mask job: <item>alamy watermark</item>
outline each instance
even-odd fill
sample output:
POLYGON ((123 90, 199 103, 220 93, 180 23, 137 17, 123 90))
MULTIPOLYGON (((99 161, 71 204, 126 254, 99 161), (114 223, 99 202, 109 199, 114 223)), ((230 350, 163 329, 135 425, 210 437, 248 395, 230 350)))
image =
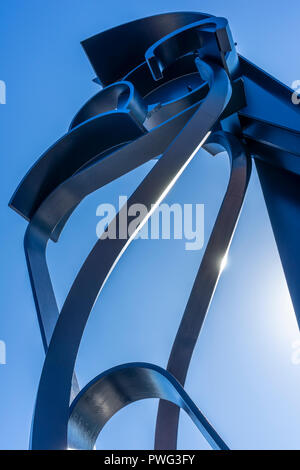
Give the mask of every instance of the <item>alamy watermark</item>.
POLYGON ((144 204, 135 204, 128 206, 128 200, 127 196, 119 196, 118 211, 114 205, 105 203, 98 206, 95 214, 102 219, 96 225, 96 233, 99 239, 128 239, 133 238, 146 240, 150 239, 155 240, 161 239, 166 240, 174 239, 179 240, 183 239, 186 240, 185 249, 189 251, 202 249, 204 244, 204 204, 182 204, 175 203, 171 205, 164 203, 158 206, 153 204, 149 210, 144 204), (117 212, 119 212, 118 220, 116 217, 117 212))
POLYGON ((6 345, 4 341, 0 340, 0 365, 2 365, 6 364, 6 345))
POLYGON ((291 361, 293 365, 300 365, 300 339, 296 340, 292 343, 292 351, 293 349, 291 356, 291 361))
POLYGON ((300 80, 296 80, 292 83, 291 87, 294 91, 292 94, 291 100, 294 105, 299 105, 300 103, 300 80))
POLYGON ((6 83, 2 80, 0 80, 0 104, 6 104, 6 83))

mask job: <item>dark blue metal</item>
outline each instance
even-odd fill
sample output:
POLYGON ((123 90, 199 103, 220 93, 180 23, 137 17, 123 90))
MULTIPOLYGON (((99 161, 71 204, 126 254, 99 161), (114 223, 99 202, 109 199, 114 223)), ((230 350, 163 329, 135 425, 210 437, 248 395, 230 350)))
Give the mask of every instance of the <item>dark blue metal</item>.
MULTIPOLYGON (((300 162, 298 149, 300 130, 299 108, 291 104, 292 91, 238 54, 226 19, 195 12, 179 12, 159 15, 131 22, 85 40, 82 44, 97 75, 96 81, 105 87, 86 103, 73 119, 69 131, 40 158, 23 179, 10 202, 10 206, 29 221, 24 242, 26 257, 46 356, 38 391, 32 430, 32 449, 65 449, 69 445, 81 448, 92 448, 96 438, 103 426, 117 410, 138 399, 153 397, 161 398, 157 422, 155 446, 160 449, 176 448, 179 408, 185 409, 212 445, 218 448, 228 448, 182 389, 194 348, 220 275, 220 260, 228 251, 246 191, 251 169, 250 154, 254 157, 297 318, 300 325, 299 266, 300 201, 299 194, 300 162), (81 391, 69 410, 69 402, 80 392, 74 369, 77 353, 88 317, 104 284, 131 240, 98 240, 77 276, 59 313, 46 261, 46 248, 49 240, 57 241, 70 215, 85 196, 152 159, 157 158, 157 163, 131 197, 127 204, 142 203, 150 209, 153 203, 158 205, 201 145, 214 154, 225 147, 231 162, 231 174, 227 190, 199 270, 170 355, 167 371, 150 364, 124 365, 102 374, 81 391)), ((120 212, 113 223, 119 224, 120 212)))
POLYGON ((144 363, 131 363, 115 367, 101 374, 86 385, 73 402, 70 408, 70 414, 68 430, 68 446, 73 449, 93 449, 100 432, 104 426, 116 412, 135 401, 152 398, 158 398, 168 400, 185 411, 193 421, 199 430, 205 437, 214 450, 228 450, 228 447, 190 398, 176 379, 165 370, 155 365, 144 363))
MULTIPOLYGON (((251 170, 251 159, 247 156, 243 147, 239 140, 235 137, 219 131, 211 136, 205 148, 213 153, 225 150, 229 156, 231 167, 231 172, 225 196, 221 206, 198 272, 170 354, 167 369, 184 386, 193 352, 195 347, 220 276, 221 266, 222 261, 228 252, 235 230, 246 192, 251 170)), ((155 442, 155 449, 176 449, 179 415, 179 408, 168 402, 160 401, 157 419, 155 442)))
MULTIPOLYGON (((66 448, 69 399, 71 390, 71 382, 80 341, 91 310, 102 288, 119 258, 128 246, 133 237, 129 239, 106 239, 98 241, 84 263, 73 284, 64 304, 55 327, 47 353, 40 382, 36 403, 32 434, 32 448, 66 448)), ((165 188, 170 188, 189 160, 191 155, 208 136, 209 130, 214 126, 230 98, 230 83, 223 69, 214 65, 211 70, 210 85, 210 90, 206 99, 201 104, 192 117, 128 201, 129 206, 138 203, 143 203, 151 214, 152 205, 159 203, 167 193, 165 188)), ((120 218, 123 214, 118 214, 116 218, 112 223, 118 227, 120 218)), ((204 69, 208 75, 210 69, 203 64, 204 69)), ((128 218, 129 225, 132 218, 128 218)))

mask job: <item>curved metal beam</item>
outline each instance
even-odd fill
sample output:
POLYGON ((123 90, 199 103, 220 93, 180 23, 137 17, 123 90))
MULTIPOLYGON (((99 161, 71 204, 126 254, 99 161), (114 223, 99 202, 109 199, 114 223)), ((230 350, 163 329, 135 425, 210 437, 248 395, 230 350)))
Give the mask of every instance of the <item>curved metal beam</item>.
POLYGON ((229 75, 236 69, 238 60, 236 52, 228 25, 228 21, 224 18, 216 17, 211 17, 184 26, 163 37, 146 50, 145 57, 152 74, 154 80, 160 80, 163 76, 164 71, 179 58, 184 56, 191 51, 202 51, 203 47, 206 51, 206 58, 212 59, 219 65, 223 66, 226 71, 229 75), (215 34, 210 34, 209 41, 207 35, 213 31, 215 34))
MULTIPOLYGON (((134 237, 135 233, 128 240, 116 239, 99 240, 84 263, 75 280, 65 302, 55 327, 45 360, 38 391, 32 430, 32 449, 65 449, 67 445, 67 433, 68 411, 71 384, 77 353, 83 332, 91 310, 103 286, 120 257, 134 237)), ((209 79, 210 90, 204 102, 200 104, 199 108, 195 113, 128 201, 129 205, 142 202, 149 210, 148 215, 143 222, 153 213, 153 204, 158 205, 173 185, 199 148, 204 142, 228 103, 231 93, 231 87, 227 74, 223 69, 216 65, 209 67, 197 59, 198 66, 204 69, 209 79)), ((122 210, 113 222, 118 227, 122 210)), ((139 225, 137 231, 143 226, 139 225)))
MULTIPOLYGON (((194 349, 196 344, 211 301, 221 273, 221 263, 224 257, 228 252, 242 206, 250 175, 251 167, 251 160, 247 156, 239 140, 231 135, 223 133, 216 133, 211 136, 210 143, 221 145, 228 153, 231 164, 231 173, 227 189, 205 252, 174 342, 168 362, 167 370, 184 386, 186 377, 194 349)), ((159 405, 156 428, 155 443, 155 449, 176 449, 177 441, 179 414, 179 408, 167 402, 161 401, 159 405)))
POLYGON ((120 80, 144 60, 145 51, 154 43, 171 32, 196 21, 211 17, 212 15, 205 14, 197 12, 175 12, 161 14, 136 20, 113 28, 96 35, 83 41, 82 45, 102 85, 106 86, 116 81, 120 80), (106 47, 109 43, 110 47, 106 47), (114 60, 117 56, 118 60, 114 60))
MULTIPOLYGON (((62 183, 41 205, 28 225, 24 239, 24 248, 35 305, 45 352, 47 351, 59 313, 46 259, 46 248, 50 238, 57 240, 65 224, 75 208, 85 196, 113 180, 161 154, 171 141, 197 109, 198 105, 188 109, 179 115, 136 140, 126 145, 122 148, 107 155, 103 154, 92 164, 62 183)), ((71 395, 71 401, 80 390, 74 374, 71 395)), ((128 134, 126 141, 133 137, 128 134)))
POLYGON ((28 220, 32 218, 40 205, 51 193, 56 187, 77 172, 83 166, 103 152, 114 146, 122 143, 130 136, 130 140, 139 138, 144 132, 127 110, 123 110, 97 116, 78 126, 73 129, 47 150, 43 156, 37 161, 22 181, 13 196, 9 204, 11 207, 28 220), (111 132, 111 128, 119 130, 115 133, 111 132))
MULTIPOLYGON (((39 388, 33 425, 32 444, 33 448, 65 448, 67 440, 68 406, 71 387, 73 395, 79 390, 73 372, 77 353, 87 319, 95 301, 114 266, 135 235, 124 241, 106 240, 97 242, 75 280, 58 319, 59 314, 46 262, 46 249, 49 238, 56 241, 73 210, 87 194, 164 152, 164 156, 130 198, 129 203, 159 204, 191 159, 198 145, 204 142, 208 131, 221 128, 240 136, 257 159, 257 166, 274 231, 295 307, 300 304, 295 278, 295 258, 298 254, 296 232, 288 234, 289 226, 298 227, 298 182, 300 170, 297 146, 299 138, 299 109, 292 105, 290 90, 242 57, 237 55, 227 20, 193 12, 178 12, 145 18, 125 24, 84 41, 83 45, 102 83, 108 85, 117 80, 128 80, 109 86, 86 103, 73 120, 69 132, 45 153, 24 178, 9 205, 30 221, 24 240, 26 256, 45 349, 49 346, 39 388), (198 75, 196 64, 200 70, 200 57, 212 62, 215 82, 206 83, 206 73, 198 75), (118 62, 107 48, 107 43, 118 49, 118 62), (229 86, 228 77, 232 86, 232 99, 227 107, 229 86), (278 166, 270 169, 265 162, 278 166), (84 289, 87 298, 80 298, 84 289)), ((221 260, 228 250, 242 204, 250 172, 250 162, 237 140, 231 136, 216 134, 213 139, 226 148, 231 158, 231 173, 228 187, 189 299, 169 360, 168 369, 184 384, 192 354, 219 277, 221 260)), ((72 406, 71 423, 79 429, 85 416, 91 419, 79 438, 84 440, 84 434, 91 435, 92 417, 85 407, 86 399, 94 389, 97 402, 108 387, 116 386, 117 401, 110 397, 107 401, 107 415, 101 410, 95 427, 99 430, 114 412, 124 406, 125 388, 132 401, 151 395, 161 398, 156 428, 156 448, 176 448, 179 406, 190 409, 184 397, 184 390, 167 371, 148 364, 123 365, 99 376, 86 387, 72 406), (126 389, 134 384, 135 390, 126 389)), ((199 409, 198 421, 208 430, 199 409)), ((122 211, 112 223, 118 226, 122 211)))
POLYGON ((125 139, 124 146, 110 153, 103 158, 103 154, 91 164, 69 178, 56 188, 41 205, 32 218, 25 233, 24 246, 27 263, 45 351, 47 350, 59 313, 48 269, 46 258, 46 252, 47 244, 50 238, 57 239, 67 220, 80 201, 89 194, 162 153, 181 130, 197 109, 199 103, 172 119, 143 135, 138 139, 126 144, 132 137, 129 133, 125 139))
POLYGON ((131 363, 118 366, 104 372, 88 383, 75 399, 70 408, 70 415, 68 429, 68 447, 72 449, 93 449, 99 434, 104 426, 111 418, 117 412, 128 405, 139 400, 157 398, 168 400, 184 410, 193 421, 214 450, 228 450, 228 447, 183 389, 176 379, 169 373, 156 365, 145 363, 131 363))

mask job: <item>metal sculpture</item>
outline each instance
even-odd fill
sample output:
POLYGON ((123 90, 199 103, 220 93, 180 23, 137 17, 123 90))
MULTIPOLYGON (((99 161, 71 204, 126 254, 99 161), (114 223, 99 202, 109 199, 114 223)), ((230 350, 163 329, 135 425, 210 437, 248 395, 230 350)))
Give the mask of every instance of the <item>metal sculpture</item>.
MULTIPOLYGON (((298 321, 300 317, 300 295, 297 286, 300 275, 300 256, 298 247, 300 198, 299 194, 300 170, 298 145, 300 128, 299 111, 291 102, 291 91, 238 54, 226 19, 194 12, 180 12, 159 15, 131 22, 95 36, 83 42, 83 46, 92 64, 103 89, 83 106, 73 120, 68 132, 40 158, 24 178, 9 205, 29 221, 25 236, 25 252, 46 356, 38 390, 32 428, 31 449, 93 448, 98 434, 114 413, 133 401, 153 397, 160 398, 155 440, 155 449, 176 449, 179 409, 185 410, 214 449, 224 449, 228 447, 183 389, 191 358, 220 275, 220 261, 229 249, 250 177, 252 156, 255 161, 298 321), (231 171, 228 187, 177 333, 166 370, 150 364, 126 364, 104 372, 80 391, 74 370, 77 353, 87 320, 105 282, 130 243, 174 184, 201 146, 213 154, 226 150, 231 163, 231 171), (128 204, 143 203, 149 210, 135 232, 126 239, 106 239, 97 241, 81 268, 59 313, 46 261, 46 248, 49 240, 57 241, 70 215, 86 195, 154 158, 159 160, 129 199, 128 204)), ((122 210, 112 223, 118 227, 122 210)))

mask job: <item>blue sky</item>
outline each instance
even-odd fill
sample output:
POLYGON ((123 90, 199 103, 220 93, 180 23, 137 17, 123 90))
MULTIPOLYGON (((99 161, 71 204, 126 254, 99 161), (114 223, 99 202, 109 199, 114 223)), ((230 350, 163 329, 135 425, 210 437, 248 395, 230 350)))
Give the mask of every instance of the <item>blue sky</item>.
MULTIPOLYGON (((7 350, 7 364, 0 367, 0 449, 28 448, 31 418, 44 355, 23 252, 23 237, 27 223, 7 207, 9 199, 24 174, 45 149, 65 133, 74 115, 84 102, 98 91, 93 71, 80 45, 81 40, 118 24, 156 13, 180 10, 199 10, 228 18, 239 52, 288 85, 300 78, 298 51, 300 2, 289 0, 288 4, 274 0, 243 2, 235 0, 193 1, 142 1, 50 0, 5 0, 0 4, 1 32, 1 61, 0 78, 7 84, 7 105, 0 105, 1 131, 1 167, 0 206, 2 225, 1 236, 1 295, 0 340, 5 341, 7 350)), ((230 447, 236 449, 299 449, 300 390, 300 365, 292 364, 293 342, 299 340, 298 329, 256 173, 253 172, 244 207, 229 255, 228 265, 223 273, 194 355, 186 385, 187 391, 230 447)), ((165 367, 172 342, 204 251, 185 251, 183 241, 136 240, 131 245, 106 284, 91 316, 78 354, 77 373, 82 386, 103 370, 121 363, 136 361, 151 362, 165 367)), ((48 260, 58 302, 61 307, 73 279, 96 239, 96 207, 102 202, 116 203, 119 194, 129 195, 151 167, 150 163, 89 196, 74 213, 57 245, 49 243, 48 260)), ((208 237, 225 190, 229 170, 226 155, 213 159, 201 150, 167 197, 166 203, 205 203, 205 242, 208 237)), ((129 406, 114 417, 101 434, 96 447, 107 449, 152 449, 157 401, 149 400, 129 406)), ((192 423, 182 415, 178 448, 195 449, 208 447, 192 423)))

